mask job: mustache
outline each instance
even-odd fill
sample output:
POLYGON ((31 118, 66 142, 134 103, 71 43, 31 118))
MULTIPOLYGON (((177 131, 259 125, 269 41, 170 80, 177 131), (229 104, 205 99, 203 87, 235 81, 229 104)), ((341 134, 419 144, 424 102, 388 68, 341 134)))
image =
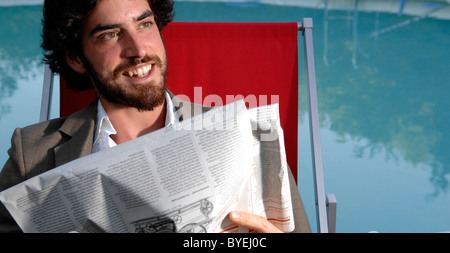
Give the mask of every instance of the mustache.
POLYGON ((139 59, 130 59, 126 62, 117 66, 113 72, 113 77, 118 77, 122 75, 126 70, 134 67, 140 64, 150 62, 154 62, 156 66, 161 67, 165 64, 161 58, 159 56, 155 55, 145 55, 145 56, 139 59))

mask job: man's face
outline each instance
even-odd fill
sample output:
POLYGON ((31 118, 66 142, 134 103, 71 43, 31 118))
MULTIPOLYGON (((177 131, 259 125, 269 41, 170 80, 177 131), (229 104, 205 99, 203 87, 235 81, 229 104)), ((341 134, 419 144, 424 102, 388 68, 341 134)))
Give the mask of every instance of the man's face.
POLYGON ((165 50, 159 30, 155 22, 154 17, 147 0, 101 0, 83 24, 82 37, 83 55, 82 59, 84 67, 93 80, 95 87, 100 98, 104 98, 110 102, 122 105, 135 107, 141 110, 151 110, 165 101, 165 79, 167 68, 167 63, 165 50))

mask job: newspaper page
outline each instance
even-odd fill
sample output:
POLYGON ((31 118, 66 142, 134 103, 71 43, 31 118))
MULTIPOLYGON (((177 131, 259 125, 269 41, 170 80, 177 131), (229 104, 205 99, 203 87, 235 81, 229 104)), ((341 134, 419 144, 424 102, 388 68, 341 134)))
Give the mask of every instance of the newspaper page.
POLYGON ((107 150, 86 156, 39 175, 0 193, 0 199, 24 232, 110 232, 115 233, 220 232, 250 232, 246 229, 235 226, 227 218, 229 211, 240 210, 264 216, 285 232, 294 230, 292 208, 282 132, 278 117, 278 105, 266 106, 247 110, 242 100, 222 107, 217 108, 107 150))

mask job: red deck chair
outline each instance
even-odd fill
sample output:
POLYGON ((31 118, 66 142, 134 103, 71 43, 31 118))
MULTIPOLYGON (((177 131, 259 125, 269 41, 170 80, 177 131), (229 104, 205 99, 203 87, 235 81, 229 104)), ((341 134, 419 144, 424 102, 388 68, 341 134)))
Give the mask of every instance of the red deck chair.
MULTIPOLYGON (((163 31, 168 60, 168 71, 167 88, 176 95, 180 94, 188 96, 191 102, 201 103, 210 106, 209 96, 219 96, 225 104, 243 98, 249 107, 265 105, 273 103, 279 103, 281 125, 284 131, 287 160, 294 176, 297 181, 298 75, 298 31, 302 30, 304 35, 310 33, 310 38, 305 37, 306 50, 313 54, 312 42, 312 19, 304 19, 302 23, 218 23, 174 22, 168 25, 163 31)), ((324 191, 319 138, 317 100, 315 84, 315 75, 313 55, 307 60, 310 97, 312 131, 312 143, 314 147, 314 157, 316 184, 316 198, 319 228, 321 232, 334 231, 334 221, 331 222, 332 227, 328 229, 326 209, 326 197, 324 191)), ((64 79, 60 81, 60 116, 67 116, 82 108, 95 99, 94 91, 75 92, 65 89, 64 79)), ((328 195, 332 202, 330 207, 335 209, 334 195, 328 195)))

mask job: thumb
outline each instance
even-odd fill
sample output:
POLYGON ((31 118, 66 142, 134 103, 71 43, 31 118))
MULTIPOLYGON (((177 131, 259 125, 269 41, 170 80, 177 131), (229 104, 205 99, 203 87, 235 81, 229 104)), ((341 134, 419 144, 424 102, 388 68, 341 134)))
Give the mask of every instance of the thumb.
POLYGON ((249 229, 251 229, 258 233, 279 233, 283 232, 278 229, 278 228, 265 218, 261 216, 252 214, 249 214, 245 212, 234 211, 229 213, 229 218, 234 224, 245 227, 249 229))

